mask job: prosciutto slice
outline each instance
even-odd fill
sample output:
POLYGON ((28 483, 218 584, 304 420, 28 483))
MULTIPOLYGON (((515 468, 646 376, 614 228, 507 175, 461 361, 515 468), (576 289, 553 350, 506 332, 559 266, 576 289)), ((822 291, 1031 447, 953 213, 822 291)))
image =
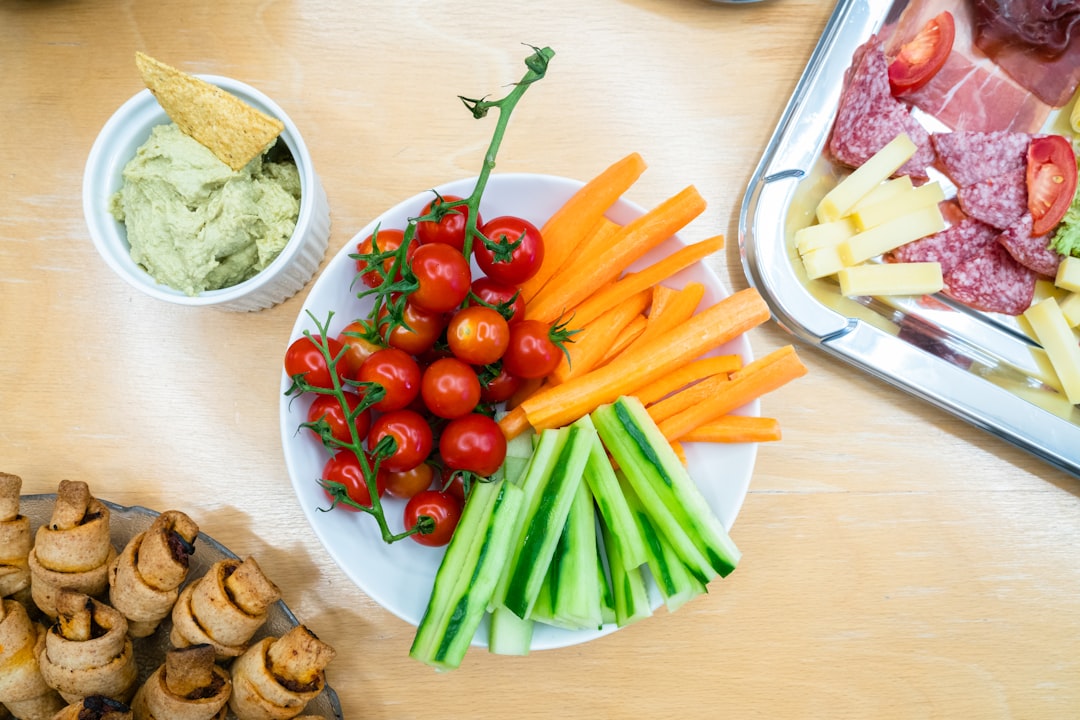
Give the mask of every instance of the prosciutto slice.
POLYGON ((973 37, 975 45, 1015 80, 1045 103, 1054 107, 1062 107, 1069 101, 1080 82, 1080 3, 1075 0, 968 0, 974 7, 973 37))
POLYGON ((886 58, 893 58, 903 44, 915 36, 927 21, 946 9, 954 16, 956 34, 952 51, 945 65, 922 89, 903 95, 901 99, 930 114, 953 130, 1003 130, 1019 132, 1034 132, 1043 126, 1052 108, 989 58, 974 43, 974 18, 973 0, 912 0, 906 7, 892 30, 886 45, 886 58))

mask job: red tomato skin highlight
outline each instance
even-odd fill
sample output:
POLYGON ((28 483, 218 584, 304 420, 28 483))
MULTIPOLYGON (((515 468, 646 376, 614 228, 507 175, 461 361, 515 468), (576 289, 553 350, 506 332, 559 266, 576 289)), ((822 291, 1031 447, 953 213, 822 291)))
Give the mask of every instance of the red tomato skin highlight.
POLYGON ((424 370, 421 382, 421 394, 425 406, 432 414, 445 419, 451 419, 471 412, 480 401, 481 393, 480 381, 472 367, 456 358, 450 357, 436 360, 424 370))
POLYGON ((409 297, 409 302, 430 312, 439 313, 449 312, 459 306, 467 298, 471 283, 471 266, 461 252, 446 244, 433 243, 419 246, 411 258, 410 264, 413 274, 417 277, 418 286, 409 297))
POLYGON ((1077 166, 1076 157, 1068 140, 1058 134, 1033 138, 1028 147, 1027 165, 1028 207, 1033 217, 1033 235, 1040 236, 1046 234, 1056 227, 1064 217, 1076 193, 1077 183, 1077 166))
MULTIPOLYGON (((466 223, 471 211, 466 205, 456 206, 446 213, 438 223, 430 221, 419 221, 416 226, 416 238, 421 244, 440 243, 456 248, 461 253, 464 249, 464 242, 466 231, 466 223)), ((455 195, 443 195, 441 202, 437 196, 424 207, 421 216, 430 214, 434 206, 464 200, 460 197, 455 195)), ((475 227, 480 227, 483 223, 482 216, 478 213, 475 227)))
POLYGON ((435 530, 429 534, 416 533, 410 536, 417 543, 427 546, 442 546, 448 544, 459 522, 462 511, 462 504, 452 495, 434 490, 425 490, 413 496, 406 505, 404 519, 406 529, 412 529, 422 515, 435 520, 435 530))
POLYGON ((501 465, 506 455, 506 439, 498 425, 491 417, 477 413, 471 413, 450 421, 443 430, 440 437, 439 451, 446 465, 453 470, 465 470, 484 476, 491 476, 501 465))
POLYGON ((499 312, 491 308, 476 305, 460 309, 451 318, 447 327, 447 342, 454 356, 472 365, 488 365, 500 359, 505 351, 509 340, 509 325, 499 312))
MULTIPOLYGON (((361 466, 355 454, 350 449, 342 449, 333 455, 324 465, 321 477, 325 480, 338 482, 345 486, 349 498, 360 505, 371 506, 371 499, 361 466)), ((376 489, 380 497, 385 493, 385 477, 381 470, 376 477, 376 489)), ((359 509, 346 504, 340 504, 336 506, 352 512, 360 512, 359 509)), ((369 468, 373 466, 373 462, 368 458, 369 468)), ((328 491, 326 496, 331 497, 328 491)))
POLYGON ((426 460, 432 451, 434 440, 432 430, 427 420, 418 412, 408 409, 389 411, 381 415, 374 420, 368 436, 368 448, 373 451, 382 437, 389 435, 394 437, 397 447, 394 453, 382 460, 381 467, 387 470, 399 472, 410 470, 426 460))
POLYGON ((407 407, 419 395, 422 376, 420 368, 412 356, 398 348, 384 348, 375 352, 364 361, 356 375, 357 381, 377 383, 385 389, 386 395, 371 407, 383 413, 407 407))
POLYGON ((544 247, 541 232, 537 227, 528 221, 514 216, 500 216, 487 221, 480 229, 481 234, 493 243, 509 245, 519 243, 510 253, 509 259, 497 257, 494 251, 481 242, 473 243, 473 253, 479 266, 487 276, 504 283, 513 284, 520 284, 533 277, 538 271, 544 256, 544 247))
MULTIPOLYGON (((306 382, 313 387, 328 389, 333 389, 333 379, 321 350, 315 344, 315 340, 322 340, 319 336, 303 336, 291 343, 285 354, 284 367, 286 374, 292 377, 302 374, 306 382)), ((331 358, 335 358, 341 353, 343 346, 339 341, 333 338, 327 338, 326 345, 331 358)), ((345 364, 339 363, 337 367, 337 373, 340 379, 345 364)))

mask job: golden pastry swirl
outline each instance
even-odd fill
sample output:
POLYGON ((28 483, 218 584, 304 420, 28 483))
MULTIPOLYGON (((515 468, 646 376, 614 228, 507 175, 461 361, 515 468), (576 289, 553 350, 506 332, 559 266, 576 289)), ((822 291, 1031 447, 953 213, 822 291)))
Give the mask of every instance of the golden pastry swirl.
POLYGON ((22 481, 19 476, 0 471, 0 598, 13 597, 24 602, 29 600, 30 575, 29 558, 32 542, 30 519, 20 513, 20 496, 22 481))
POLYGON ((135 720, 219 720, 226 716, 228 699, 231 693, 231 680, 227 671, 215 663, 215 652, 212 646, 203 644, 168 651, 163 664, 156 669, 137 691, 132 703, 135 720))
POLYGON ((300 715, 308 702, 319 694, 325 686, 325 669, 336 653, 332 647, 321 640, 305 626, 300 625, 293 628, 280 638, 265 638, 255 643, 231 664, 233 691, 228 704, 239 720, 290 720, 300 715))
POLYGON ((10 599, 0 599, 0 701, 18 718, 25 720, 50 720, 55 713, 64 706, 63 700, 48 684, 40 670, 38 655, 42 650, 45 639, 45 629, 31 620, 25 607, 20 603, 10 599))

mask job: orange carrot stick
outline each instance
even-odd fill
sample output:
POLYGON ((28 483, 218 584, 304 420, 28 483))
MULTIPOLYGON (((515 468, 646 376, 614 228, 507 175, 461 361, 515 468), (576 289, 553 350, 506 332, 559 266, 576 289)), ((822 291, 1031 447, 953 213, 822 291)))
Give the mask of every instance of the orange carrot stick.
POLYGON ((627 302, 613 308, 583 327, 571 337, 572 342, 566 344, 566 350, 558 365, 549 378, 552 384, 560 383, 590 370, 598 364, 614 338, 648 307, 652 294, 646 289, 633 297, 627 302))
POLYGON ((793 346, 787 345, 751 363, 733 375, 730 380, 715 377, 701 381, 670 397, 651 406, 650 412, 665 413, 669 409, 661 407, 666 403, 676 404, 682 409, 656 424, 668 440, 681 439, 687 432, 711 422, 805 374, 808 370, 798 357, 793 346))
POLYGON ((646 165, 639 153, 631 153, 607 168, 587 183, 556 211, 541 228, 541 235, 544 241, 545 256, 536 275, 520 286, 523 298, 528 302, 575 251, 584 233, 590 230, 610 207, 631 187, 646 169, 646 165))
POLYGON ((722 375, 726 376, 742 367, 741 356, 730 354, 701 358, 686 364, 654 382, 640 388, 634 393, 644 405, 650 405, 673 392, 699 381, 714 375, 722 375))
MULTIPOLYGON (((768 320, 770 316, 769 308, 755 288, 746 288, 703 310, 678 327, 661 335, 631 352, 625 352, 604 365, 559 385, 541 390, 523 401, 520 406, 529 424, 538 430, 569 424, 602 404, 613 401, 621 395, 630 394, 688 362, 705 354, 768 320)), ((518 419, 501 424, 508 437, 524 429, 518 419)))
POLYGON ((715 236, 681 248, 655 263, 640 271, 627 274, 615 282, 596 291, 573 309, 574 323, 585 323, 643 289, 654 286, 711 254, 724 248, 724 236, 715 236))
POLYGON ((679 439, 683 442, 700 442, 733 443, 780 441, 781 431, 779 422, 776 418, 735 415, 725 415, 719 419, 691 430, 679 439))
POLYGON ((616 337, 602 357, 598 365, 605 364, 622 352, 643 333, 647 325, 647 318, 643 315, 639 315, 632 320, 616 337))
POLYGON ((628 267, 647 252, 675 234, 705 210, 705 200, 694 186, 688 187, 621 228, 612 238, 606 251, 586 262, 574 262, 550 279, 540 292, 526 303, 526 317, 552 323, 591 294, 597 286, 618 278, 628 267))
MULTIPOLYGON (((650 309, 648 326, 642 336, 637 339, 634 344, 644 343, 661 333, 671 329, 685 321, 694 314, 704 295, 705 288, 702 283, 692 282, 681 289, 662 294, 659 308, 655 304, 650 309)), ((664 288, 662 284, 655 288, 664 288)))

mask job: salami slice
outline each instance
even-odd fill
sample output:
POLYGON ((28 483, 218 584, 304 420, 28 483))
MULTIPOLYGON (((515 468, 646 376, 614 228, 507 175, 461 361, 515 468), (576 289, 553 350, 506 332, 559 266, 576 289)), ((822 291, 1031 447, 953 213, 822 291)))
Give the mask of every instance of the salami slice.
POLYGON ((966 214, 1002 230, 1010 226, 1027 212, 1028 199, 1027 194, 1026 171, 1023 167, 982 180, 973 184, 959 188, 957 192, 958 202, 966 214))
POLYGON ((985 132, 958 131, 949 133, 934 133, 931 138, 940 168, 959 188, 1020 169, 1026 169, 1027 148, 1033 136, 1027 133, 1017 133, 1001 131, 985 132))
POLYGON ((1031 304, 1038 274, 1017 262, 1000 243, 992 243, 979 252, 963 260, 944 276, 945 294, 974 309, 1015 316, 1023 313, 1031 304))
POLYGON ((856 51, 829 141, 829 150, 835 160, 851 167, 859 167, 875 153, 902 133, 906 133, 918 148, 915 154, 897 173, 920 178, 927 178, 927 168, 934 164, 935 156, 929 133, 912 117, 908 108, 891 95, 883 43, 875 36, 856 51))
POLYGON ((1016 261, 1043 276, 1055 276, 1063 256, 1049 247, 1049 236, 1034 236, 1032 230, 1032 217, 1030 213, 1026 213, 1001 233, 998 240, 1016 261))
POLYGON ((966 258, 976 254, 996 242, 1001 231, 974 218, 966 218, 936 234, 906 244, 889 253, 885 259, 890 262, 940 262, 943 274, 948 273, 966 258))

